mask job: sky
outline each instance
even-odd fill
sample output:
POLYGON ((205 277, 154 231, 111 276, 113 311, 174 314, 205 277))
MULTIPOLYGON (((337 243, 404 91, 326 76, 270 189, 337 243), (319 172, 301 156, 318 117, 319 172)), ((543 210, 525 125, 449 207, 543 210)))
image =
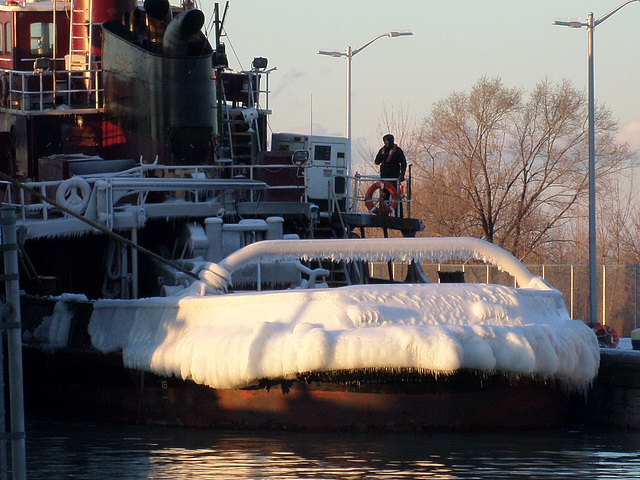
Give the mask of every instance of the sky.
MULTIPOLYGON (((356 48, 377 36, 392 31, 411 31, 413 36, 379 39, 354 56, 352 62, 352 131, 354 160, 364 153, 367 158, 382 145, 378 134, 385 111, 400 111, 419 120, 427 116, 435 103, 455 92, 467 92, 481 77, 500 78, 505 86, 531 92, 536 84, 545 79, 555 82, 568 79, 580 90, 587 92, 587 31, 551 25, 553 20, 585 20, 591 10, 597 19, 625 2, 621 0, 402 0, 394 2, 375 0, 326 0, 313 2, 305 0, 230 0, 225 26, 227 51, 231 68, 249 69, 253 58, 259 56, 269 59, 269 68, 276 67, 270 78, 271 131, 342 136, 346 135, 346 59, 317 55, 317 50, 344 51, 349 47, 356 48)), ((596 27, 594 35, 595 99, 611 110, 621 129, 621 138, 640 150, 640 64, 633 53, 640 42, 640 2, 632 2, 596 27)), ((208 26, 213 16, 214 0, 200 0, 196 4, 205 12, 208 26)))

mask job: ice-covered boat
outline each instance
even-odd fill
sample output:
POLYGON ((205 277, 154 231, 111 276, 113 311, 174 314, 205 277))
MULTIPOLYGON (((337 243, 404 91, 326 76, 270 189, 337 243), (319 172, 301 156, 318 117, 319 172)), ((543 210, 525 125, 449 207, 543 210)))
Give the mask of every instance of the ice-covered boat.
POLYGON ((558 425, 565 419, 568 392, 584 391, 598 371, 598 346, 592 331, 581 322, 570 319, 559 292, 530 273, 509 254, 479 240, 414 238, 422 223, 410 216, 410 189, 373 211, 394 214, 376 215, 361 206, 383 201, 372 187, 363 195, 362 181, 385 187, 384 181, 351 174, 346 138, 275 133, 267 150, 268 60, 256 56, 249 71, 230 71, 221 39, 224 19, 216 5, 214 45, 201 32, 205 16, 189 2, 173 7, 165 0, 45 1, 0 2, 3 49, 0 53, 0 135, 3 204, 16 207, 21 273, 26 399, 30 408, 113 420, 221 427, 325 428, 528 427, 558 425), (430 283, 420 263, 452 258, 487 261, 512 274, 518 286, 430 283), (372 261, 390 264, 386 280, 371 273, 372 261), (406 263, 406 273, 398 280, 391 269, 391 261, 406 263), (405 238, 366 238, 374 228, 387 237, 392 229, 405 238))
POLYGON ((530 428, 558 426, 567 423, 570 392, 585 392, 598 371, 599 349, 593 332, 582 322, 570 319, 560 292, 533 275, 508 253, 481 240, 468 238, 399 238, 346 240, 271 240, 254 243, 233 253, 217 263, 198 261, 191 266, 202 278, 170 296, 134 300, 102 299, 84 304, 91 313, 88 325, 78 325, 78 312, 85 302, 71 295, 58 298, 53 314, 34 332, 38 347, 30 349, 38 387, 50 392, 46 402, 57 401, 56 408, 75 415, 96 413, 115 420, 232 428, 375 429, 472 428, 530 428), (347 260, 354 267, 368 261, 444 261, 453 257, 486 261, 513 275, 519 287, 484 284, 406 283, 372 283, 329 288, 321 282, 328 273, 325 269, 310 270, 302 263, 318 259, 347 260), (262 272, 281 271, 299 279, 295 289, 229 292, 233 278, 250 273, 259 278, 262 272), (309 279, 302 282, 296 272, 309 272, 309 279), (68 343, 72 337, 79 343, 75 348, 68 343))

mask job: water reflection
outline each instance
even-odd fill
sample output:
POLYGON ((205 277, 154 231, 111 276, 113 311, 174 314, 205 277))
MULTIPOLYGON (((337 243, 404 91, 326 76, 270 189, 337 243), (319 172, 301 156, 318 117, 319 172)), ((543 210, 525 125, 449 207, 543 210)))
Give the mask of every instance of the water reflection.
POLYGON ((640 477, 640 434, 627 432, 568 430, 546 432, 484 433, 326 434, 271 432, 226 432, 187 429, 109 426, 88 424, 69 424, 38 421, 30 424, 27 431, 28 475, 30 479, 54 480, 64 478, 87 479, 119 478, 134 479, 198 479, 232 478, 237 480, 270 478, 349 479, 364 478, 379 479, 420 478, 437 479, 600 478, 635 479, 640 477))

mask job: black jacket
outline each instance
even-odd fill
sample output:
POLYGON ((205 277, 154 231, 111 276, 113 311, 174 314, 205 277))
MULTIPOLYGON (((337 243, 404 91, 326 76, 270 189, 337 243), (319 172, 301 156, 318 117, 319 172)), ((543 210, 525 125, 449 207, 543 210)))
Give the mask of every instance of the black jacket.
POLYGON ((407 166, 405 155, 401 148, 394 144, 390 152, 386 147, 381 148, 377 154, 375 160, 375 164, 380 166, 380 174, 381 178, 398 179, 400 175, 404 176, 407 166))

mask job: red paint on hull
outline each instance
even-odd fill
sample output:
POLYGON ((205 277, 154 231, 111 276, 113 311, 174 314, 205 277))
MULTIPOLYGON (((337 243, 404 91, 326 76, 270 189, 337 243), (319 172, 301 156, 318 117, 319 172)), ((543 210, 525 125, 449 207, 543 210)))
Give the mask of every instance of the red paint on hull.
POLYGON ((285 386, 275 385, 269 388, 235 389, 214 389, 191 382, 125 369, 119 355, 106 355, 84 351, 60 351, 50 355, 28 348, 25 353, 26 402, 28 409, 35 412, 104 421, 146 424, 166 424, 196 427, 233 429, 290 429, 316 431, 339 430, 371 430, 482 429, 486 430, 548 428, 567 424, 569 397, 553 385, 544 384, 528 379, 509 379, 500 376, 482 377, 469 373, 437 378, 426 378, 424 382, 387 381, 383 382, 350 384, 342 382, 285 382, 285 386))

